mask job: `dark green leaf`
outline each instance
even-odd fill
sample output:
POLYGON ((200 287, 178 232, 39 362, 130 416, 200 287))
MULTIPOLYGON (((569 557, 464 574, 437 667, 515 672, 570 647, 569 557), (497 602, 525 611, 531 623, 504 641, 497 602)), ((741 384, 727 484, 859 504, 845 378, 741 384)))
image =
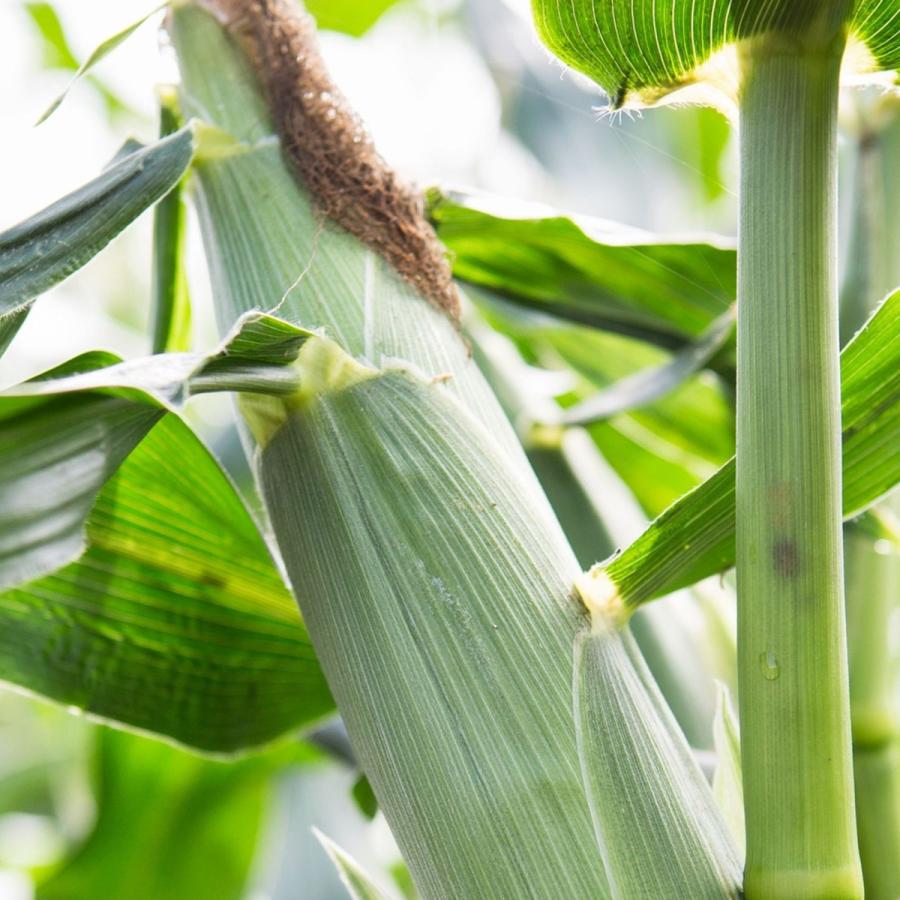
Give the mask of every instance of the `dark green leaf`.
POLYGON ((371 785, 365 775, 361 774, 355 782, 352 788, 352 795, 357 807, 364 816, 368 819, 373 819, 378 811, 378 803, 373 791, 371 785))
POLYGON ((167 404, 197 391, 244 386, 281 393, 296 381, 284 376, 309 334, 272 318, 251 313, 222 349, 206 358, 184 353, 115 365, 109 355, 89 354, 0 396, 0 470, 0 583, 8 589, 0 597, 0 678, 99 716, 167 736, 203 750, 230 751, 265 742, 329 713, 333 705, 297 610, 249 513, 220 467, 167 404))
POLYGON ((498 216, 480 208, 475 200, 461 196, 445 196, 433 191, 430 196, 430 214, 440 237, 452 254, 454 274, 463 280, 491 289, 512 302, 561 318, 645 340, 667 349, 676 349, 701 335, 717 317, 725 314, 736 296, 736 253, 723 241, 661 238, 614 225, 560 216, 519 218, 498 216))
POLYGON ((56 572, 0 594, 0 675, 2 679, 97 716, 170 737, 203 750, 229 752, 265 742, 328 714, 333 706, 301 619, 256 527, 222 470, 182 422, 170 413, 155 426, 102 489, 89 514, 81 557, 56 572))
MULTIPOLYGON (((900 289, 887 298, 842 353, 843 505, 845 518, 853 517, 891 489, 900 479, 900 455, 895 451, 900 444, 900 289)), ((733 459, 702 485, 669 508, 627 550, 608 565, 607 571, 627 605, 634 606, 730 568, 734 563, 735 491, 733 459)))
POLYGON ((183 129, 153 145, 129 154, 115 162, 92 181, 23 222, 0 234, 0 316, 23 306, 85 264, 146 209, 167 193, 182 177, 193 156, 193 137, 190 129, 183 129))

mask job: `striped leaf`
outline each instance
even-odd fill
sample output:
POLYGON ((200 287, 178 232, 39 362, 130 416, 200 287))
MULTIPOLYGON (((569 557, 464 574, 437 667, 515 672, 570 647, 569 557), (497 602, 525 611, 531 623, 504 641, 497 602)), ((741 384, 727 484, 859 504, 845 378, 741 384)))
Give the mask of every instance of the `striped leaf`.
MULTIPOLYGON (((900 440, 900 289, 887 297, 865 326, 844 349, 841 359, 842 387, 844 518, 852 518, 893 488, 900 479, 900 456, 895 452, 900 440)), ((642 536, 607 566, 607 571, 627 605, 634 606, 727 569, 734 564, 734 464, 732 460, 705 483, 664 512, 642 536)))
POLYGON ((557 317, 645 340, 667 350, 678 349, 700 336, 719 316, 726 314, 736 295, 736 253, 724 239, 651 235, 613 223, 549 214, 542 208, 518 212, 507 202, 493 202, 463 195, 443 195, 433 190, 429 196, 429 212, 441 239, 452 253, 454 276, 498 293, 510 302, 557 317))
POLYGON ((232 751, 265 742, 325 715, 334 707, 296 608, 253 520, 220 467, 168 405, 198 390, 233 387, 239 382, 261 391, 268 372, 272 391, 285 391, 285 372, 309 335, 268 317, 250 316, 222 350, 203 359, 186 354, 110 366, 110 357, 89 355, 0 397, 2 478, 0 482, 0 578, 6 590, 0 595, 0 678, 97 716, 170 737, 203 750, 232 751))
POLYGON ((665 4, 645 0, 531 0, 540 38, 562 61, 595 80, 610 96, 612 107, 651 104, 680 89, 699 84, 713 84, 734 99, 737 87, 736 62, 725 53, 737 42, 770 31, 784 31, 796 40, 815 40, 816 32, 833 30, 833 22, 848 22, 851 32, 869 51, 857 66, 862 73, 900 68, 900 2, 896 0, 740 0, 674 0, 665 4))

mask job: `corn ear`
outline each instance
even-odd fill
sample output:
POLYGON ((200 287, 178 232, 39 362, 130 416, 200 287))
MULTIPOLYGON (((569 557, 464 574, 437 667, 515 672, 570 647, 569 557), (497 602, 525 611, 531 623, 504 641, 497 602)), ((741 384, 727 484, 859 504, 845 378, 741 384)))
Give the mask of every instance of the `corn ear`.
MULTIPOLYGON (((581 571, 506 419, 448 317, 425 301, 379 256, 320 216, 284 164, 248 69, 218 24, 196 8, 179 7, 172 14, 173 39, 183 66, 185 112, 206 115, 223 136, 205 155, 202 140, 194 184, 222 328, 247 309, 276 307, 285 319, 323 330, 347 353, 316 362, 319 371, 351 374, 325 380, 301 402, 277 399, 263 411, 243 405, 257 443, 256 464, 266 504, 285 565, 355 749, 423 897, 608 897, 610 893, 581 779, 571 702, 572 648, 587 619, 571 587, 581 571)), ((621 689, 639 693, 612 706, 656 710, 625 655, 621 689)), ((299 360, 299 382, 310 384, 307 360, 299 360)), ((617 755, 624 750, 615 740, 604 743, 604 754, 617 755)))

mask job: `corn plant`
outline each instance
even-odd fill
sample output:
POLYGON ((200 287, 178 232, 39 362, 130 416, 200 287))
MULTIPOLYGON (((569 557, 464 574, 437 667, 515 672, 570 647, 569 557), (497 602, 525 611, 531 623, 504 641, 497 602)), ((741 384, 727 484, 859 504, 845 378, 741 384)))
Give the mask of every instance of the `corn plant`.
MULTIPOLYGON (((0 236, 0 351, 12 341, 38 295, 85 263, 144 210, 155 204, 152 357, 126 360, 89 352, 0 394, 0 678, 38 694, 208 755, 241 754, 233 784, 252 783, 304 753, 284 737, 338 714, 421 897, 652 897, 849 898, 900 893, 900 795, 893 664, 886 636, 896 592, 896 530, 884 499, 900 479, 900 290, 864 228, 876 214, 857 216, 858 267, 844 283, 851 338, 839 349, 835 183, 839 87, 852 66, 888 85, 900 65, 900 6, 895 0, 653 3, 640 0, 533 0, 536 29, 557 58, 600 83, 615 110, 683 101, 712 103, 740 121, 740 223, 737 245, 708 237, 667 239, 558 216, 502 217, 465 194, 413 191, 383 161, 321 62, 313 19, 291 0, 183 0, 169 4, 164 25, 179 61, 181 84, 160 96, 160 140, 146 147, 130 141, 95 180, 0 236), (262 526, 182 415, 191 396, 228 391, 264 506, 262 526), (222 343, 211 351, 190 348, 184 246, 188 199, 199 219, 222 343), (619 420, 664 430, 696 448, 700 474, 670 497, 663 452, 631 465, 604 428, 619 420), (704 580, 737 566, 737 718, 726 689, 735 650, 704 580), (567 368, 575 388, 552 397, 534 386, 534 364, 567 368), (849 668, 841 531, 848 523, 849 668), (686 624, 687 609, 705 619, 702 646, 686 624), (736 458, 730 429, 736 390, 736 458)), ((46 883, 46 896, 90 895, 94 852, 46 883)), ((352 896, 386 896, 345 851, 322 837, 352 896)), ((97 823, 98 847, 115 848, 115 809, 97 823)), ((199 755, 189 777, 216 783, 199 755)), ((128 37, 129 29, 104 43, 96 59, 128 37)))

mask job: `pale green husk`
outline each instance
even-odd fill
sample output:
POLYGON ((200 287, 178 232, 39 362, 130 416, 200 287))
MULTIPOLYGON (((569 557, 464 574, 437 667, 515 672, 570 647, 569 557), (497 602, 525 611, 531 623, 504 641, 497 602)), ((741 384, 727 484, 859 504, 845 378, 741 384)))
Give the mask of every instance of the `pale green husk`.
MULTIPOLYGON (((310 401, 293 407, 257 452, 257 467, 276 538, 319 656, 356 751, 423 897, 602 897, 610 895, 581 780, 571 701, 573 643, 587 621, 571 587, 580 570, 508 424, 450 319, 419 297, 381 258, 319 217, 285 168, 249 75, 218 26, 194 8, 174 12, 173 33, 185 80, 183 107, 246 143, 246 151, 201 159, 195 186, 221 326, 251 307, 273 308, 292 321, 318 329, 379 375, 324 389, 310 401)), ((643 683, 622 659, 623 677, 612 688, 612 706, 652 708, 643 683)), ((629 751, 615 728, 602 748, 612 758, 629 751)), ((633 771, 629 792, 647 791, 644 766, 633 771)), ((667 733, 667 724, 651 715, 644 727, 651 733, 667 733)), ((655 753, 655 769, 665 770, 679 762, 655 753)), ((656 823, 660 834, 678 828, 680 818, 656 823)), ((661 871, 667 845, 653 843, 661 871)), ((685 895, 676 877, 668 893, 685 895)), ((708 846, 692 854, 706 860, 708 846)))

